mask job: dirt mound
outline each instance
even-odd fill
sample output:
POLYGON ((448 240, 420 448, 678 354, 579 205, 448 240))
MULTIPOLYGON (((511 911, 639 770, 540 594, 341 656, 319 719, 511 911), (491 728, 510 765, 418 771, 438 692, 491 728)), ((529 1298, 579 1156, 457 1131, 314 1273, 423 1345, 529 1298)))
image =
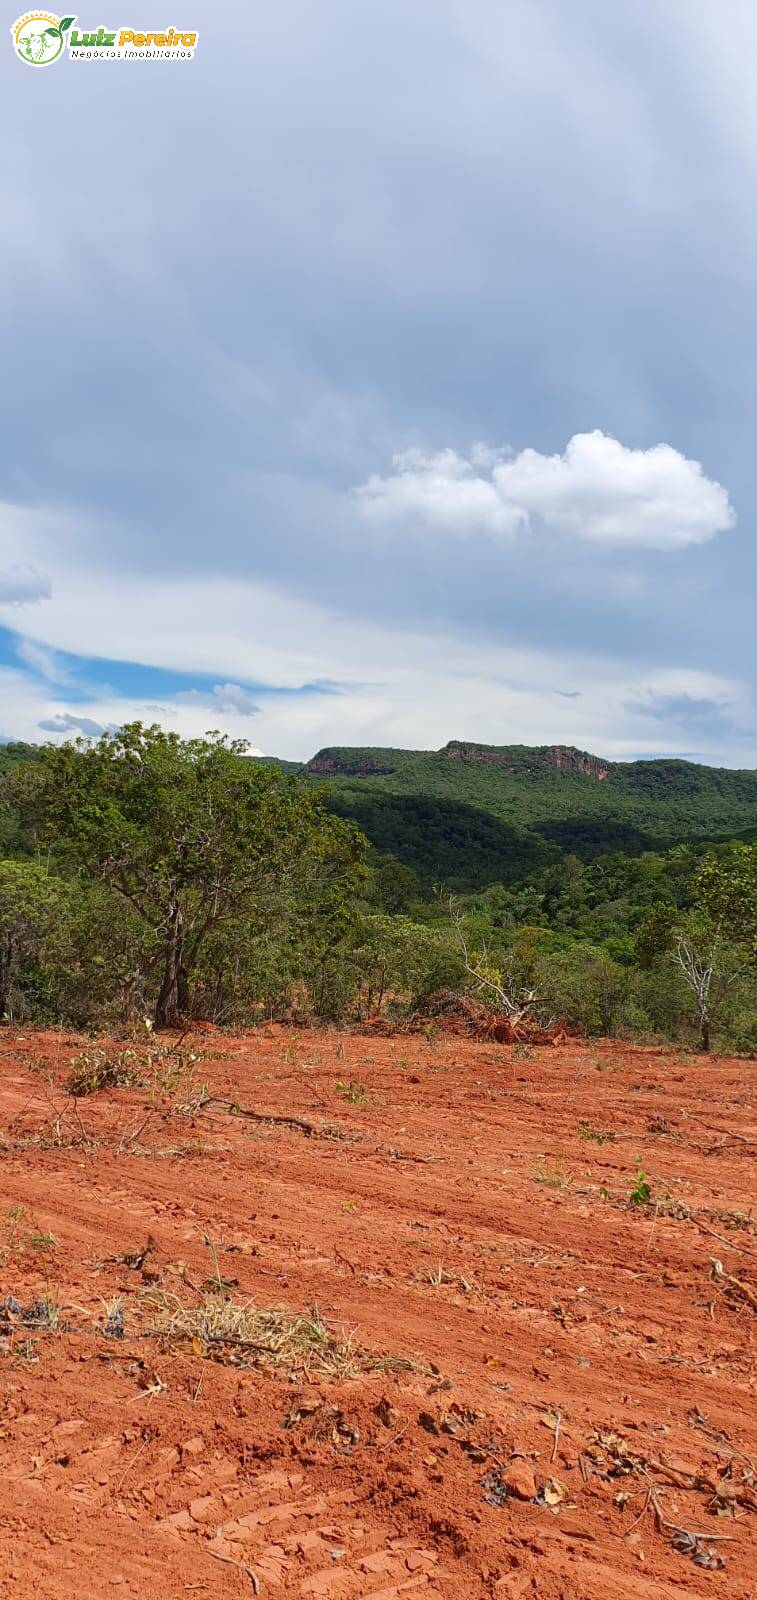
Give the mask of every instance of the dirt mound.
POLYGON ((755 1471, 753 1329, 757 1247, 751 1197, 756 1132, 746 1063, 576 1042, 538 1053, 470 1038, 471 1014, 457 1032, 393 1037, 262 1028, 245 1038, 203 1036, 143 1051, 137 1082, 71 1095, 64 1086, 95 1048, 120 1061, 127 1046, 57 1035, 0 1035, 0 1440, 0 1593, 49 1600, 113 1600, 113 1595, 294 1596, 299 1600, 402 1600, 417 1590, 430 1600, 614 1600, 754 1595, 755 1471))

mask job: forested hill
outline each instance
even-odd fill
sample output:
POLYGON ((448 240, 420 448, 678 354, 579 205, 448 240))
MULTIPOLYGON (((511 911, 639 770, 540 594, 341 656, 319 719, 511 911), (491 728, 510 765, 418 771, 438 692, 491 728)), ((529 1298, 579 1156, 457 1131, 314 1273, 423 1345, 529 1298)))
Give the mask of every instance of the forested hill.
POLYGON ((568 746, 498 746, 452 741, 439 751, 332 747, 321 750, 301 769, 309 778, 329 784, 332 809, 356 819, 377 849, 394 854, 426 879, 436 876, 451 884, 475 886, 494 881, 513 883, 568 851, 586 860, 611 850, 635 855, 683 841, 752 836, 757 828, 757 771, 716 768, 677 759, 614 762, 568 746))
MULTIPOLYGON (((474 889, 493 883, 516 885, 570 853, 586 861, 610 852, 634 856, 680 843, 757 837, 757 771, 716 768, 677 759, 614 762, 568 746, 498 746, 452 741, 436 752, 384 748, 328 747, 306 763, 278 762, 276 756, 257 758, 327 787, 330 810, 356 821, 379 853, 393 856, 414 870, 423 885, 441 882, 453 888, 474 889)), ((39 753, 31 746, 8 744, 0 748, 0 771, 39 753)))

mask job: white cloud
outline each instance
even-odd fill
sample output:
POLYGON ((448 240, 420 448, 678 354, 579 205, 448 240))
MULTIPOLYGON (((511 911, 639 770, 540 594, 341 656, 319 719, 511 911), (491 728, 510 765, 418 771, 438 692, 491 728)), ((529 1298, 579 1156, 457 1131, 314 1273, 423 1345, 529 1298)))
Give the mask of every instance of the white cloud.
POLYGON ((508 460, 505 453, 476 444, 469 460, 450 449, 431 455, 415 449, 393 457, 393 472, 385 477, 373 475, 355 491, 364 514, 373 520, 415 522, 453 534, 484 533, 509 537, 540 524, 553 534, 609 547, 626 546, 670 550, 703 543, 733 526, 736 519, 725 488, 705 476, 700 462, 688 459, 667 443, 645 449, 631 449, 597 430, 572 436, 563 455, 544 455, 530 447, 508 460))
POLYGON ((0 603, 20 606, 35 603, 50 596, 51 592, 51 582, 48 576, 36 570, 32 565, 16 564, 0 572, 0 603))
MULTIPOLYGON (((756 724, 742 683, 686 667, 653 670, 597 652, 523 649, 457 636, 445 630, 403 634, 341 616, 250 584, 198 584, 195 580, 157 579, 148 591, 129 581, 121 583, 119 607, 107 608, 108 588, 90 578, 88 591, 51 618, 58 644, 71 644, 70 630, 78 630, 80 644, 130 658, 130 616, 137 616, 165 666, 186 667, 193 649, 204 661, 246 678, 280 683, 313 680, 316 661, 321 674, 346 685, 345 693, 256 694, 255 747, 268 753, 301 760, 327 744, 379 745, 434 749, 457 737, 496 744, 573 744, 617 760, 630 759, 640 751, 665 755, 700 750, 707 759, 746 766, 743 731, 756 724), (704 703, 713 707, 707 728, 702 713, 704 703), (689 711, 696 714, 697 732, 693 741, 689 711), (675 713, 660 717, 661 705, 675 713)), ((244 736, 250 724, 248 708, 232 705, 225 679, 219 696, 209 692, 165 694, 159 709, 150 696, 120 695, 110 687, 94 688, 73 715, 49 699, 50 690, 27 674, 0 672, 0 736, 36 739, 41 721, 63 736, 138 719, 172 728, 186 737, 201 737, 212 725, 233 736, 244 736)))
POLYGON ((72 680, 71 671, 56 652, 44 644, 29 638, 19 638, 16 644, 16 654, 25 665, 48 683, 61 685, 70 684, 72 680))
POLYGON ((209 693, 197 690, 179 691, 174 698, 179 703, 247 717, 259 714, 261 708, 249 691, 235 683, 215 684, 209 693))
MULTIPOLYGON (((624 659, 589 634, 584 648, 568 650, 551 634, 542 648, 515 647, 486 633, 463 633, 448 625, 419 622, 413 629, 395 627, 352 609, 325 606, 249 576, 153 570, 147 584, 140 572, 113 569, 106 559, 95 560, 84 533, 60 543, 57 529, 42 521, 27 530, 31 557, 53 576, 50 602, 24 614, 25 640, 38 648, 199 674, 214 688, 176 694, 160 684, 140 696, 89 683, 73 712, 38 674, 0 669, 0 736, 36 739, 40 722, 75 716, 106 728, 132 720, 157 721, 187 737, 202 736, 211 726, 238 737, 248 733, 253 706, 260 708, 254 723, 255 746, 270 754, 304 759, 324 744, 371 744, 436 749, 454 737, 498 744, 574 744, 620 760, 640 752, 683 753, 696 749, 713 759, 745 765, 743 729, 754 727, 754 717, 740 681, 685 665, 663 668, 645 662, 646 641, 624 659), (243 686, 266 683, 289 687, 337 682, 345 691, 270 694, 243 686), (719 729, 703 730, 703 701, 720 710, 719 729), (702 736, 693 744, 688 709, 696 714, 702 736), (671 704, 676 716, 660 720, 660 704, 671 704)), ((7 611, 8 624, 16 629, 18 613, 7 611)), ((51 658, 36 654, 38 667, 51 658)))
MULTIPOLYGON (((373 475, 355 491, 365 516, 381 520, 419 521, 450 534, 467 534, 480 530, 510 537, 528 524, 523 509, 505 500, 499 492, 494 475, 485 477, 476 472, 474 464, 449 448, 433 456, 415 448, 393 456, 394 473, 387 477, 373 475)), ((481 460, 481 446, 476 446, 474 459, 476 466, 489 466, 488 456, 481 460)))

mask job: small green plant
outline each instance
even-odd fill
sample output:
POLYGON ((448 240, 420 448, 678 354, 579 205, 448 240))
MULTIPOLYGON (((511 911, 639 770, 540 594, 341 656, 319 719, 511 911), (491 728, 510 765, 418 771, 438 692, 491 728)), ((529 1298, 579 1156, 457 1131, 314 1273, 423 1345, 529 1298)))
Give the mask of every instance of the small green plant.
POLYGON ((519 1061, 528 1061, 533 1059, 532 1053, 526 1044, 517 1041, 513 1047, 513 1059, 519 1061))
POLYGON ((594 1142, 600 1147, 606 1142, 613 1142, 617 1137, 615 1132, 611 1130, 602 1131, 604 1130, 593 1129, 588 1121, 582 1119, 579 1123, 579 1136, 582 1140, 594 1142))
POLYGON ((366 1091, 363 1085, 357 1080, 350 1080, 348 1083, 343 1080, 338 1080, 335 1086, 335 1092, 343 1097, 350 1105, 356 1105, 364 1103, 366 1096, 366 1091))
POLYGON ((632 1207, 639 1207, 649 1204, 653 1197, 652 1185, 648 1176, 644 1170, 639 1159, 637 1163, 635 1178, 629 1194, 629 1202, 632 1207))
MULTIPOLYGON (((59 1326, 61 1309, 59 1296, 57 1292, 54 1296, 46 1295, 36 1302, 32 1310, 34 1314, 35 1325, 51 1330, 59 1326)), ((32 1318, 30 1312, 27 1319, 32 1318)))
POLYGON ((28 1233, 28 1242, 31 1248, 39 1253, 44 1253, 53 1251, 57 1246, 58 1241, 52 1232, 48 1230, 45 1231, 33 1229, 28 1233))
POLYGON ((10 1208, 0 1229, 0 1265, 12 1253, 22 1254, 29 1250, 42 1254, 52 1252, 57 1246, 58 1241, 50 1230, 44 1231, 35 1226, 27 1227, 24 1224, 26 1214, 23 1205, 17 1204, 10 1208))
POLYGON ((150 1050, 147 1065, 152 1069, 153 1091, 168 1095, 175 1094, 180 1090, 194 1088, 194 1065, 205 1057, 197 1053, 172 1050, 156 1055, 150 1050))
POLYGON ((3 1231, 5 1236, 0 1245, 0 1264, 18 1245, 21 1224, 24 1214, 24 1209, 22 1205, 18 1204, 10 1208, 6 1215, 3 1231))
POLYGON ((14 1341, 12 1348, 14 1362, 29 1366, 37 1364, 39 1360, 36 1341, 30 1338, 14 1341))

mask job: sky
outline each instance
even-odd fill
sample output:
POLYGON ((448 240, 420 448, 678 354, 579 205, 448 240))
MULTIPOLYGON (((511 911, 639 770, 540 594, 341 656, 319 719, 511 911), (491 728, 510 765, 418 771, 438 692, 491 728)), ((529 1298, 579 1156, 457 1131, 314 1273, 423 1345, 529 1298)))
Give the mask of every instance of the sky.
POLYGON ((140 719, 195 736, 216 728, 263 752, 303 760, 327 744, 438 748, 449 740, 575 745, 619 760, 670 755, 740 768, 757 765, 754 697, 757 477, 757 97, 757 12, 747 0, 655 0, 438 0, 324 1, 178 0, 169 18, 141 0, 137 21, 109 4, 79 14, 78 26, 198 29, 194 61, 24 64, 0 41, 4 153, 0 176, 0 738, 61 741, 140 719))

